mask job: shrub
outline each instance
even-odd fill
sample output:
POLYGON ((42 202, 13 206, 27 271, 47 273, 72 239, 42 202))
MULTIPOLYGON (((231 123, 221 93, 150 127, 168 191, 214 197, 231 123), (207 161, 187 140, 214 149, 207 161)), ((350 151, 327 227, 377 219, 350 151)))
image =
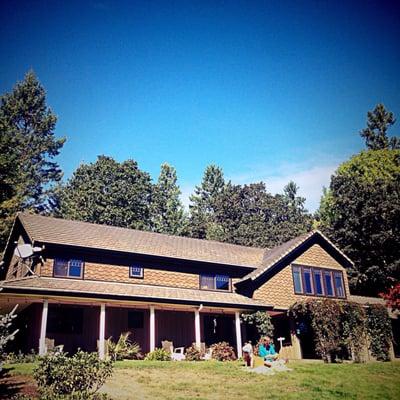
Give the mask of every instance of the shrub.
POLYGON ((25 354, 20 351, 17 353, 12 352, 5 354, 4 358, 4 362, 7 363, 11 364, 20 363, 32 363, 37 361, 39 357, 37 353, 36 355, 34 348, 33 350, 32 348, 30 353, 25 354))
POLYGON ((389 355, 389 351, 392 338, 392 329, 390 319, 386 308, 382 305, 370 305, 367 309, 367 328, 370 341, 369 348, 373 356, 378 360, 383 361, 387 361, 390 359, 389 355))
POLYGON ((59 353, 47 355, 41 358, 39 363, 34 372, 34 376, 37 383, 41 399, 56 399, 61 398, 78 400, 83 399, 96 399, 100 398, 97 392, 101 386, 105 383, 106 379, 112 375, 113 365, 111 360, 103 361, 99 359, 96 353, 87 353, 79 350, 74 356, 68 358, 67 353, 59 353))
POLYGON ((131 335, 131 332, 124 332, 126 333, 121 333, 120 337, 116 343, 112 341, 112 337, 107 340, 107 346, 109 355, 113 360, 134 359, 140 359, 142 358, 141 354, 141 350, 140 345, 136 343, 129 340, 129 336, 131 335))
POLYGON ((214 359, 220 361, 231 361, 236 360, 236 357, 234 349, 226 342, 221 342, 214 344, 211 346, 212 352, 212 359, 214 359))
POLYGON ((197 348, 194 344, 186 349, 185 356, 185 360, 190 361, 200 361, 203 355, 201 351, 197 349, 197 348))
POLYGON ((145 360, 152 361, 169 361, 171 360, 171 356, 168 352, 161 348, 156 348, 154 351, 150 352, 146 355, 145 360))

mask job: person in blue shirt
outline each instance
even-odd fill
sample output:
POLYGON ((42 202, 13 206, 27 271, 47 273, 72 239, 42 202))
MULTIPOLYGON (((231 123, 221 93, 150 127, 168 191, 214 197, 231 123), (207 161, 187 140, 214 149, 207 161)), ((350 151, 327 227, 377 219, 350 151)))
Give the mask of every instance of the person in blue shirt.
POLYGON ((275 350, 274 344, 272 342, 270 337, 266 336, 261 342, 258 349, 258 353, 260 357, 263 357, 264 361, 264 365, 270 367, 274 364, 272 363, 277 360, 278 356, 278 355, 275 350))

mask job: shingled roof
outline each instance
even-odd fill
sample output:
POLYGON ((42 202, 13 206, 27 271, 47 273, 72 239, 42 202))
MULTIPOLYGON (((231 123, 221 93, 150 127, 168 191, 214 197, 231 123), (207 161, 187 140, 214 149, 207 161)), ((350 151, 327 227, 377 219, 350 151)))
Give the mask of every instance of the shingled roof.
POLYGON ((276 265, 280 261, 306 242, 314 237, 318 237, 330 246, 333 250, 339 254, 352 265, 354 263, 338 248, 324 235, 318 230, 314 230, 314 231, 301 235, 280 245, 270 250, 266 250, 262 261, 260 266, 242 278, 239 282, 243 282, 249 280, 249 279, 254 280, 256 279, 276 265))
POLYGON ((4 281, 0 283, 0 287, 7 292, 7 290, 15 293, 15 291, 45 293, 59 295, 72 296, 77 294, 81 295, 94 295, 98 297, 135 300, 149 300, 167 303, 201 304, 214 306, 221 305, 244 308, 271 308, 273 307, 236 293, 199 290, 128 283, 123 283, 83 280, 31 276, 9 281, 4 281))
POLYGON ((42 216, 26 213, 19 213, 17 217, 31 240, 36 242, 106 250, 128 253, 151 255, 212 263, 255 268, 260 265, 266 249, 242 246, 218 242, 156 233, 90 223, 42 216))

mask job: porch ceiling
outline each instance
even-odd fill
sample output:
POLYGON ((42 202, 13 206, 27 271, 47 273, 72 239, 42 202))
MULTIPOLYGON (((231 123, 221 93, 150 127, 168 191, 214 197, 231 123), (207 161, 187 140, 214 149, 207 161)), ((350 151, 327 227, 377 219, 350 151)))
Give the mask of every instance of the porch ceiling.
POLYGON ((39 294, 58 294, 74 296, 80 295, 85 296, 90 295, 94 297, 134 300, 159 301, 168 303, 216 305, 230 307, 239 307, 253 309, 272 309, 272 305, 267 305, 236 293, 178 288, 138 284, 116 283, 97 281, 52 278, 32 276, 25 278, 9 281, 3 281, 0 285, 4 290, 5 293, 19 293, 27 294, 32 293, 39 294))

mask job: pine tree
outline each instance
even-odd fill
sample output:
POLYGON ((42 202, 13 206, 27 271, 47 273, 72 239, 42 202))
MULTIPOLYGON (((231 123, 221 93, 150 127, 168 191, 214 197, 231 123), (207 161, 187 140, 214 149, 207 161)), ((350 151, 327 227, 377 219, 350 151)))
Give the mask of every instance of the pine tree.
POLYGON ((360 132, 361 137, 365 138, 367 148, 372 150, 389 149, 400 149, 400 142, 398 137, 388 138, 387 131, 396 121, 392 112, 386 110, 383 104, 378 104, 373 111, 369 111, 367 114, 367 127, 360 132))
POLYGON ((0 248, 4 247, 12 221, 17 211, 29 209, 34 212, 48 212, 48 197, 51 184, 60 181, 62 174, 61 170, 56 162, 51 160, 58 155, 66 139, 55 137, 55 129, 57 118, 46 103, 46 94, 44 89, 33 72, 28 72, 22 82, 18 82, 12 91, 1 96, 0 113, 0 248))
POLYGON ((152 229, 156 232, 176 235, 180 235, 184 232, 186 223, 184 210, 180 198, 181 193, 178 185, 177 184, 177 176, 175 168, 166 163, 162 164, 160 174, 157 183, 153 188, 151 211, 152 229))
POLYGON ((201 185, 196 187, 193 195, 190 196, 191 203, 189 207, 190 211, 190 215, 189 226, 190 236, 203 239, 207 237, 207 230, 215 230, 214 220, 216 201, 223 191, 225 186, 225 183, 222 169, 215 165, 208 165, 204 173, 201 185))

